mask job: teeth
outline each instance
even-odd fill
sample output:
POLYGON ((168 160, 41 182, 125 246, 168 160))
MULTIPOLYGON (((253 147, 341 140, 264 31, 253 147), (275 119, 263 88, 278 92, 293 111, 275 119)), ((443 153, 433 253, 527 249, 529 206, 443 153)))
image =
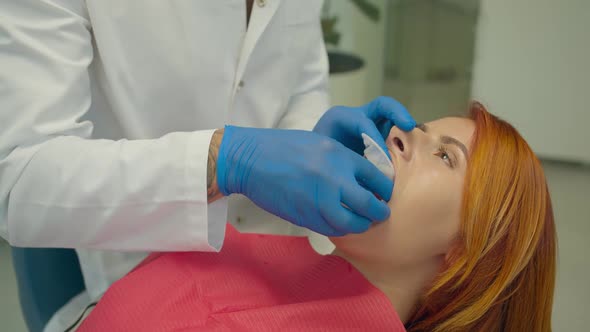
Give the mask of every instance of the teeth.
POLYGON ((394 180, 395 178, 395 170, 392 163, 387 156, 387 155, 379 145, 372 139, 366 134, 362 133, 361 136, 362 136, 365 147, 364 153, 366 158, 372 163, 382 172, 391 179, 394 180))

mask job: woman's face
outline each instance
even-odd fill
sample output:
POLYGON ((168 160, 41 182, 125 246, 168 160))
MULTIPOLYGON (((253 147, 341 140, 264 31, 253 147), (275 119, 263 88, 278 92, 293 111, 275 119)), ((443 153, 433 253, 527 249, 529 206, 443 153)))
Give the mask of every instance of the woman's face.
POLYGON ((386 141, 395 170, 394 188, 391 199, 388 204, 391 210, 391 215, 387 221, 374 223, 368 231, 362 234, 354 234, 331 239, 339 251, 359 259, 396 266, 413 264, 438 256, 444 257, 458 232, 464 179, 466 171, 471 138, 475 129, 475 124, 471 119, 448 117, 421 125, 410 132, 404 132, 396 127, 392 128, 386 141))

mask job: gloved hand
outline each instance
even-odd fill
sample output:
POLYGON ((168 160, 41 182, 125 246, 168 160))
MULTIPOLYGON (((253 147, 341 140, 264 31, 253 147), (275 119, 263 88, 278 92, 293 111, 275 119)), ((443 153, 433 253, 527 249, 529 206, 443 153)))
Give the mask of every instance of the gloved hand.
POLYGON ((357 107, 335 106, 328 110, 320 119, 313 130, 315 132, 333 138, 360 155, 363 155, 364 146, 361 133, 365 133, 381 146, 391 160, 391 157, 385 144, 385 139, 394 125, 405 131, 410 131, 416 126, 416 122, 401 103, 389 97, 380 96, 364 106, 357 107))
POLYGON ((389 200, 393 183, 367 160, 332 139, 309 131, 249 128, 226 126, 219 150, 217 162, 217 180, 220 191, 226 196, 235 193, 243 194, 263 209, 291 222, 328 236, 340 236, 350 233, 359 233, 367 230, 372 221, 386 219, 390 212, 386 203, 376 198, 373 192, 389 200))

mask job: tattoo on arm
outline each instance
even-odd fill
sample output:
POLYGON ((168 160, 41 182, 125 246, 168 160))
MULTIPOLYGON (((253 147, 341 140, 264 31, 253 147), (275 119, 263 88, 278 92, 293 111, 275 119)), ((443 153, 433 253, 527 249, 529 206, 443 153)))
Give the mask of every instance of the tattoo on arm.
POLYGON ((208 204, 224 196, 219 190, 217 180, 217 161, 219 149, 222 140, 224 129, 217 129, 214 133, 211 139, 208 155, 207 172, 207 192, 208 204))

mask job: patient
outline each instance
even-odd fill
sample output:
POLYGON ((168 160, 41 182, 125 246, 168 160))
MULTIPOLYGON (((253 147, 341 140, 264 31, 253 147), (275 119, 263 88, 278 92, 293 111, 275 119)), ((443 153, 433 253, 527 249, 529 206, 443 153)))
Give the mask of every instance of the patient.
POLYGON ((541 164, 521 136, 508 124, 491 115, 479 103, 473 103, 468 118, 445 118, 422 125, 407 133, 394 127, 386 140, 396 172, 389 220, 374 224, 367 232, 330 239, 337 248, 331 255, 322 256, 314 252, 305 238, 238 233, 228 225, 226 241, 221 253, 180 253, 154 254, 132 272, 111 287, 81 327, 80 331, 170 331, 272 331, 293 330, 438 331, 550 331, 555 272, 556 238, 551 202, 541 164))

